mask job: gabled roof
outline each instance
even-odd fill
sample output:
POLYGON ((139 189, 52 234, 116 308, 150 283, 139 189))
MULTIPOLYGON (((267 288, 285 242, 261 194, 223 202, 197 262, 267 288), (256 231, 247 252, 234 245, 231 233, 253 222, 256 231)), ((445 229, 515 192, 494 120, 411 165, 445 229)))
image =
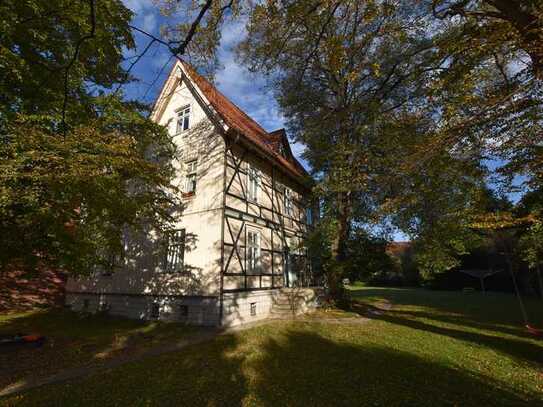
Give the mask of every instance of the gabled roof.
POLYGON ((174 73, 178 66, 182 71, 200 91, 206 102, 219 117, 226 126, 227 133, 234 133, 238 134, 261 151, 266 156, 285 170, 296 177, 308 177, 308 173, 293 155, 284 128, 270 133, 266 132, 261 126, 232 102, 205 78, 197 73, 188 63, 177 61, 172 70, 155 104, 152 117, 156 120, 161 113, 168 99, 168 87, 174 89, 174 84, 170 83, 172 75, 175 79, 174 73), (283 152, 279 147, 283 145, 283 152))

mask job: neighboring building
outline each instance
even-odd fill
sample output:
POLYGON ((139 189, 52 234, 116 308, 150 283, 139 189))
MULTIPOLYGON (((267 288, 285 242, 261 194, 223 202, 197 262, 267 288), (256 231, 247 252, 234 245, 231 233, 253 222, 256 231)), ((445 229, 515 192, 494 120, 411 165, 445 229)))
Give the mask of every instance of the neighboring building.
MULTIPOLYGON (((125 238, 125 256, 120 269, 111 275, 97 273, 91 278, 67 281, 67 304, 78 310, 107 309, 110 313, 145 319, 179 320, 194 324, 217 325, 231 325, 268 317, 276 301, 281 298, 282 288, 297 286, 310 287, 314 283, 306 250, 301 243, 316 214, 309 199, 311 179, 292 153, 284 129, 268 133, 186 63, 177 62, 165 83, 154 107, 152 119, 167 128, 180 151, 178 184, 182 187, 184 206, 176 229, 163 233, 151 230, 143 236, 125 238)), ((304 299, 312 298, 312 290, 304 290, 304 299)))

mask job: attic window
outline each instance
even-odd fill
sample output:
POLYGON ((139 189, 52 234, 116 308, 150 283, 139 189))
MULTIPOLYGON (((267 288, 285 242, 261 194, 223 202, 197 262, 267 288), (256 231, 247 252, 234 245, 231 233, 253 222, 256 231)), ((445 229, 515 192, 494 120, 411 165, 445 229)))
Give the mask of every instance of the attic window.
POLYGON ((284 157, 286 157, 286 152, 285 148, 283 144, 280 144, 278 148, 280 154, 284 157))
POLYGON ((190 128, 190 116, 191 110, 190 105, 188 105, 181 108, 176 111, 177 115, 177 121, 176 134, 178 134, 190 128))

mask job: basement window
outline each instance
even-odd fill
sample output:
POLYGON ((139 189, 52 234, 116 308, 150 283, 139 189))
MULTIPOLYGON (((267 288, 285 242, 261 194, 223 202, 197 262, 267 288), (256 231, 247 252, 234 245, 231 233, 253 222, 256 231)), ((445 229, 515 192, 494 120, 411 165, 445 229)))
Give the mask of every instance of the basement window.
POLYGON ((252 302, 254 303, 250 303, 250 315, 252 316, 256 316, 256 302, 252 302))
POLYGON ((152 305, 151 303, 150 317, 153 319, 159 319, 160 313, 160 304, 158 303, 153 303, 152 305))
POLYGON ((182 317, 188 317, 189 311, 189 309, 187 305, 180 305, 179 308, 179 315, 182 317))

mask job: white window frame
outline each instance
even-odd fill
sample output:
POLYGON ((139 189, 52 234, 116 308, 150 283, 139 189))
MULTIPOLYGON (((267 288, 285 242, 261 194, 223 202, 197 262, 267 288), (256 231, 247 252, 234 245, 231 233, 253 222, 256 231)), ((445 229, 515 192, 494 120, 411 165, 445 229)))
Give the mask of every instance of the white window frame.
POLYGON ((184 273, 185 268, 184 265, 184 255, 186 243, 186 230, 185 228, 171 230, 166 232, 166 243, 165 241, 166 250, 164 262, 164 272, 169 273, 184 273))
POLYGON ((247 262, 246 266, 247 274, 260 273, 261 269, 261 235, 259 230, 249 229, 247 231, 246 238, 247 262))
POLYGON ((284 189, 284 204, 285 214, 288 216, 292 217, 294 212, 293 192, 290 188, 286 187, 284 189))
POLYGON ((197 186, 197 174, 198 160, 194 159, 185 163, 185 180, 184 185, 183 192, 189 194, 195 194, 197 186))
POLYGON ((190 129, 191 123, 191 117, 192 109, 190 104, 182 107, 176 110, 176 135, 184 132, 190 129))
POLYGON ((259 196, 261 180, 261 175, 260 170, 249 164, 247 164, 247 180, 246 184, 247 188, 247 200, 254 202, 259 202, 259 196))

